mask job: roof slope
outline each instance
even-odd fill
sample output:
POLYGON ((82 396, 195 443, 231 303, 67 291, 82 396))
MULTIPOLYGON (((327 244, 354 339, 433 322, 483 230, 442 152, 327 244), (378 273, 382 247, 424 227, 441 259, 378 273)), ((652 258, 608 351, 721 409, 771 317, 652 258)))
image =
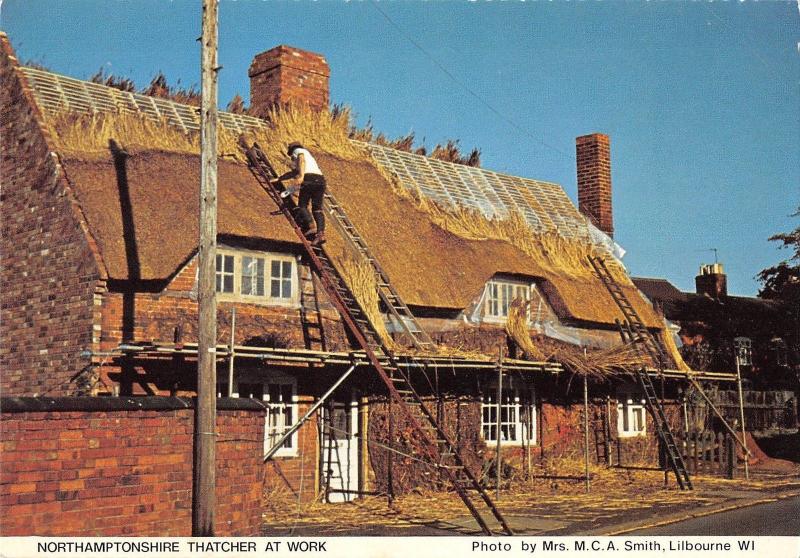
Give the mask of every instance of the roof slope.
MULTIPOLYGON (((331 188, 365 238, 405 301, 410 305, 462 309, 481 293, 485 281, 498 272, 543 278, 545 291, 559 318, 609 324, 620 315, 612 299, 599 281, 546 271, 531 258, 507 242, 466 240, 439 228, 410 201, 395 195, 388 181, 372 163, 347 161, 330 155, 317 154, 331 188)), ((198 211, 199 155, 130 148, 122 173, 111 154, 62 153, 65 169, 105 258, 111 279, 167 280, 196 250, 198 234, 198 211)), ((396 169, 398 159, 405 166, 406 174, 399 173, 401 184, 431 196, 479 208, 486 214, 501 215, 511 210, 520 210, 534 228, 584 238, 585 222, 559 186, 401 154, 395 157, 385 148, 372 148, 374 157, 384 159, 389 170, 396 169)), ((196 110, 170 101, 117 92, 111 88, 25 68, 37 100, 45 109, 90 112, 97 110, 137 111, 167 119, 184 129, 197 129, 196 110)), ((282 217, 268 214, 275 207, 243 164, 219 160, 219 234, 267 241, 296 242, 293 233, 282 217)), ((661 321, 633 287, 624 287, 646 324, 660 328, 661 321)), ((237 115, 221 118, 222 125, 235 130, 252 124, 264 126, 260 120, 237 115)), ((330 250, 341 250, 344 242, 331 234, 330 250)))
MULTIPOLYGON (((488 170, 432 159, 382 146, 360 142, 353 142, 368 149, 376 162, 398 178, 401 185, 410 191, 417 192, 447 207, 462 206, 478 210, 488 218, 504 218, 515 212, 521 214, 535 231, 556 231, 564 237, 576 237, 591 242, 587 221, 577 210, 561 187, 557 184, 508 175, 488 170)), ((163 120, 186 132, 200 130, 199 108, 167 100, 124 91, 33 68, 23 67, 23 71, 32 87, 38 104, 51 111, 65 110, 89 113, 99 111, 141 113, 157 120, 163 120)), ((219 111, 220 125, 236 133, 264 126, 264 122, 258 118, 219 111)))
MULTIPOLYGON (((199 239, 199 157, 156 151, 130 150, 119 172, 111 152, 104 156, 80 157, 74 154, 62 155, 62 163, 106 263, 110 279, 167 280, 196 252, 199 239)), ((257 239, 296 242, 296 237, 285 219, 266 215, 274 206, 265 192, 260 188, 247 167, 221 160, 218 164, 218 234, 257 239)))

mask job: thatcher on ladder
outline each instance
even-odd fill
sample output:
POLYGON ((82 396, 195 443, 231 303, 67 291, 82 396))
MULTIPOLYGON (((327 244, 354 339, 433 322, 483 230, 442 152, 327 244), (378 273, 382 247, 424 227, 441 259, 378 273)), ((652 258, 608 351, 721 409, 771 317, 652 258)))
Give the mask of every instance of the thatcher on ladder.
MULTIPOLYGON (((280 180, 291 178, 296 179, 299 186, 299 196, 296 220, 301 227, 305 236, 315 244, 320 245, 325 242, 325 219, 323 203, 326 186, 326 182, 321 170, 313 156, 298 142, 293 142, 288 145, 287 153, 292 159, 293 169, 280 177, 280 180), (308 209, 309 202, 311 204, 313 219, 308 209)), ((297 191, 298 187, 285 190, 281 195, 286 197, 297 191)))

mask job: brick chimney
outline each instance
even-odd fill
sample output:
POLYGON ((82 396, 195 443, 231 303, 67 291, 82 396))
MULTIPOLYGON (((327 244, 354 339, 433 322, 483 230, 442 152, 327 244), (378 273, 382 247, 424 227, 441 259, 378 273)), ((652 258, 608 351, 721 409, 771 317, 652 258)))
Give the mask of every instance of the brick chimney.
POLYGON ((610 160, 610 143, 608 135, 597 133, 576 137, 576 157, 579 211, 590 219, 591 223, 613 238, 613 225, 610 160))
POLYGON ((282 105, 296 103, 305 104, 317 110, 327 109, 329 104, 329 80, 330 70, 325 58, 321 55, 284 45, 281 45, 255 56, 248 71, 250 79, 250 112, 255 116, 264 117, 269 109, 276 104, 282 105))
POLYGON ((701 265, 700 270, 700 274, 695 277, 696 289, 697 294, 708 296, 714 299, 719 299, 727 296, 727 278, 721 263, 714 263, 716 264, 701 265))

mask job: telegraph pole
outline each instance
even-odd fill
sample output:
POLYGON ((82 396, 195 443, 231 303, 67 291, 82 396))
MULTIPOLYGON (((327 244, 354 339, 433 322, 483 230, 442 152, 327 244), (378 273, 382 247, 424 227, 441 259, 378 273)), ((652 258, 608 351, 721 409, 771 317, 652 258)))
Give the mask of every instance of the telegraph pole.
POLYGON ((215 511, 216 392, 216 313, 215 271, 217 222, 217 6, 218 0, 203 0, 202 10, 201 63, 201 174, 199 228, 200 232, 198 266, 198 301, 199 305, 197 398, 195 408, 193 468, 192 536, 213 536, 215 511))

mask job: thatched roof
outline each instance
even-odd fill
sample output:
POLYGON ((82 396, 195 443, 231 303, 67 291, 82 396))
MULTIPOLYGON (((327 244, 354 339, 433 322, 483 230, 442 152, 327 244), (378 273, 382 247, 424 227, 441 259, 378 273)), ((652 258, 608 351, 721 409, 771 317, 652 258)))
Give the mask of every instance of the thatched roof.
MULTIPOLYGON (((498 272, 543 279, 550 302, 562 318, 609 323, 618 315, 602 284, 549 272, 512 245, 501 241, 466 240, 439 228, 409 200, 397 196, 381 173, 368 162, 347 161, 324 154, 317 154, 333 192, 367 242, 405 301, 410 305, 456 309, 465 308, 481 291, 486 281, 498 272)), ((111 279, 168 280, 195 252, 198 238, 198 212, 199 156, 146 150, 130 150, 125 162, 126 188, 121 186, 112 154, 80 156, 74 153, 62 155, 63 165, 100 249, 111 279)), ((219 165, 218 233, 232 237, 299 244, 283 217, 268 215, 275 208, 245 165, 220 160, 219 165)), ((344 250, 344 241, 331 233, 328 249, 334 252, 344 250)), ((630 290, 631 297, 645 316, 650 316, 640 297, 630 290)))
MULTIPOLYGON (((73 153, 62 155, 62 163, 97 243, 111 279, 168 280, 196 252, 199 238, 199 157, 181 154, 130 149, 124 164, 127 183, 121 184, 112 154, 81 157, 73 153)), ((220 160, 218 167, 218 234, 249 238, 296 242, 296 237, 284 218, 267 216, 274 207, 270 199, 258 186, 246 166, 220 160)))
MULTIPOLYGON (((511 244, 497 240, 468 240, 441 229, 413 201, 395 194, 390 183, 373 160, 351 161, 316 152, 331 189, 363 235, 406 303, 415 306, 464 309, 480 294, 486 281, 498 273, 537 278, 560 319, 610 324, 621 315, 603 285, 593 277, 578 277, 545 267, 511 244)), ((198 213, 199 155, 158 151, 145 144, 128 150, 123 181, 111 153, 82 153, 73 151, 61 153, 64 168, 94 236, 111 279, 169 280, 195 252, 198 235, 198 213)), ((221 160, 219 166, 219 234, 245 239, 296 243, 293 233, 281 216, 269 216, 274 207, 244 164, 221 160)), ((633 286, 626 286, 629 297, 648 325, 660 328, 661 322, 633 286)), ((570 215, 569 227, 575 228, 574 207, 563 208, 564 192, 553 192, 554 185, 540 183, 548 193, 548 210, 556 202, 559 214, 570 215)), ((47 110, 49 85, 36 89, 36 99, 47 110)), ((330 234, 329 250, 343 250, 343 241, 330 234)), ((29 81, 34 89, 46 81, 40 74, 37 82, 29 81)), ((489 186, 492 182, 479 173, 472 174, 489 186)), ((175 110, 175 119, 189 113, 175 110)), ((99 96, 93 85, 92 103, 99 96)), ((79 87, 73 92, 81 102, 79 87)), ((182 125, 192 124, 187 116, 182 125)))

